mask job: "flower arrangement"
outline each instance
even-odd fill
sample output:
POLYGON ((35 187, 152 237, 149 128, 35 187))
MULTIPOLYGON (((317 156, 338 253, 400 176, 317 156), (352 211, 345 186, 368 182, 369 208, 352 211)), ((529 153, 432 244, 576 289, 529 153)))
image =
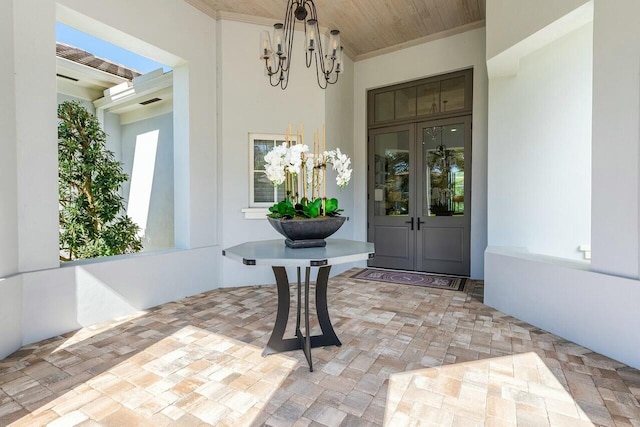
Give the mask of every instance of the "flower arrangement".
POLYGON ((326 198, 326 175, 327 165, 331 165, 337 173, 336 180, 338 187, 343 188, 349 183, 352 172, 350 158, 338 149, 326 151, 326 132, 323 125, 321 141, 319 131, 314 132, 314 139, 313 152, 304 143, 304 133, 302 124, 298 131, 298 137, 299 143, 294 139, 291 125, 289 125, 284 143, 267 153, 264 158, 267 178, 276 185, 285 184, 285 200, 275 204, 269 209, 271 218, 316 218, 320 216, 337 216, 342 211, 339 207, 337 198, 326 198))

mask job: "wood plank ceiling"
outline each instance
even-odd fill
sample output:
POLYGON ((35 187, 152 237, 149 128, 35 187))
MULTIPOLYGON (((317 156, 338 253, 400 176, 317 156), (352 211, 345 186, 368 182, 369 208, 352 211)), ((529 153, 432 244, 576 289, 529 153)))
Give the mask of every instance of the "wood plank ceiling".
MULTIPOLYGON (((339 29, 345 49, 357 60, 391 49, 395 46, 405 46, 426 38, 435 37, 440 33, 447 34, 482 26, 485 18, 485 0, 315 0, 320 26, 330 29, 339 29)), ((241 16, 263 18, 283 22, 287 0, 184 0, 216 19, 234 14, 235 18, 242 20, 241 16)))

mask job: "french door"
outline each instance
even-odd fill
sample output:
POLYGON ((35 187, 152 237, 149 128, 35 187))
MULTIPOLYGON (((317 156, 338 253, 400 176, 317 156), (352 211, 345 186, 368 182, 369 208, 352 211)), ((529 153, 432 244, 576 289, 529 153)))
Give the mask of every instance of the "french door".
POLYGON ((368 165, 368 240, 376 244, 376 257, 369 262, 371 266, 462 275, 469 275, 470 242, 471 158, 471 116, 465 116, 369 130, 368 165))

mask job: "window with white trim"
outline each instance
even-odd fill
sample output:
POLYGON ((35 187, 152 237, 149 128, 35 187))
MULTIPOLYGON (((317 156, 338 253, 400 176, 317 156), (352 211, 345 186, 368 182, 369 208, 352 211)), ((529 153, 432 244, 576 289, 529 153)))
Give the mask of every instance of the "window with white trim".
POLYGON ((264 208, 271 207, 274 203, 284 200, 284 186, 275 187, 272 182, 267 179, 265 168, 264 156, 276 146, 285 142, 285 135, 277 134, 250 133, 249 136, 250 175, 249 179, 250 185, 249 208, 264 208))

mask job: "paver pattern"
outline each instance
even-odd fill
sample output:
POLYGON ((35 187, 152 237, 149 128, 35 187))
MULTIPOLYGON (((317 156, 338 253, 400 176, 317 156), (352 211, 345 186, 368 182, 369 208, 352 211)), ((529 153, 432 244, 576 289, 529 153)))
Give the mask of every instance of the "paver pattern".
POLYGON ((481 304, 482 282, 472 282, 461 292, 349 279, 357 270, 351 270, 329 280, 329 312, 343 346, 313 349, 315 372, 310 372, 302 351, 260 356, 274 323, 277 302, 275 286, 218 289, 151 309, 141 314, 90 327, 27 346, 0 362, 0 425, 103 426, 295 425, 360 426, 374 425, 493 426, 640 426, 640 372, 481 304))

